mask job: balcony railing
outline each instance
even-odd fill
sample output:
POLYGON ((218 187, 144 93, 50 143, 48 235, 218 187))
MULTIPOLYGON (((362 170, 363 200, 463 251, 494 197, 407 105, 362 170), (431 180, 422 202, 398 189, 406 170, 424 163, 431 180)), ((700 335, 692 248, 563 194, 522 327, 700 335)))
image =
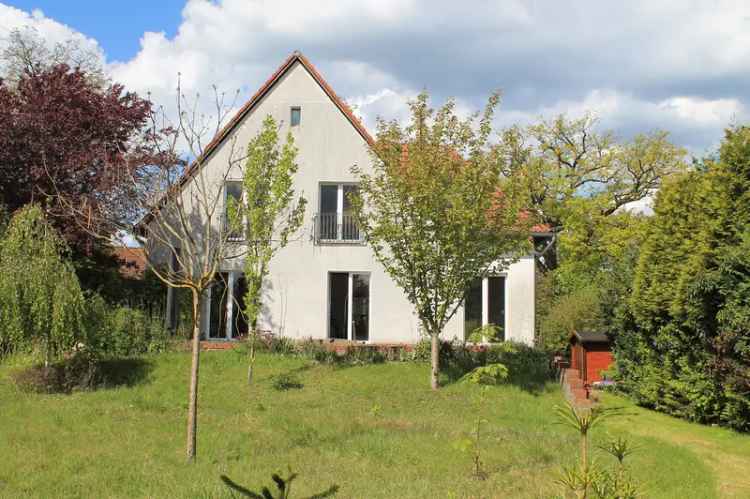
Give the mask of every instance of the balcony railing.
POLYGON ((229 223, 225 220, 223 223, 223 231, 225 231, 225 236, 227 241, 232 242, 241 242, 245 241, 245 235, 241 228, 230 228, 229 223))
POLYGON ((333 243, 358 244, 363 243, 363 237, 356 223, 354 216, 349 214, 329 213, 318 213, 315 217, 315 238, 317 243, 322 243, 326 244, 333 243))

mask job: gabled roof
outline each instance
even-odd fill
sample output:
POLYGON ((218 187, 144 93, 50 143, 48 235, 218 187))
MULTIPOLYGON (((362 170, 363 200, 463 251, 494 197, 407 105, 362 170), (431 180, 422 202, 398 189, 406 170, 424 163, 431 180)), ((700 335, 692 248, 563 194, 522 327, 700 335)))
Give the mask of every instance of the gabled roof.
MULTIPOLYGON (((300 51, 294 51, 218 133, 205 148, 202 155, 192 162, 186 170, 176 185, 179 190, 194 174, 199 166, 205 163, 216 149, 268 93, 281 78, 298 62, 302 65, 366 142, 369 146, 373 146, 374 140, 346 103, 338 97, 331 87, 314 66, 300 51)), ((153 215, 153 209, 136 225, 138 226, 149 223, 153 215)))
POLYGON ((196 165, 206 161, 215 149, 242 120, 262 99, 285 74, 298 62, 303 66, 369 145, 373 145, 374 141, 361 122, 353 113, 347 104, 339 98, 330 86, 309 60, 299 51, 294 51, 222 129, 206 147, 202 156, 192 164, 186 173, 190 175, 190 171, 196 165))

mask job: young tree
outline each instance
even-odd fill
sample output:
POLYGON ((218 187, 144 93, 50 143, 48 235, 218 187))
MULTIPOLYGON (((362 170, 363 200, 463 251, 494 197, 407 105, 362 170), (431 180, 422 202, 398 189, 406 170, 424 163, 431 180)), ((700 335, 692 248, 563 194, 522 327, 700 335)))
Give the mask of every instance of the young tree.
POLYGON ((78 225, 98 237, 111 241, 112 234, 132 234, 141 244, 150 269, 167 287, 170 294, 175 289, 188 290, 192 300, 192 345, 187 422, 187 460, 195 460, 196 448, 202 302, 207 290, 215 284, 220 265, 227 260, 241 256, 243 252, 232 230, 238 224, 231 218, 227 220, 224 199, 224 186, 229 175, 241 165, 242 159, 236 152, 234 137, 228 138, 221 147, 227 152, 221 164, 213 163, 211 173, 207 172, 207 162, 221 135, 222 125, 233 104, 225 102, 224 95, 216 93, 214 117, 198 112, 199 98, 189 102, 177 86, 177 120, 173 123, 162 113, 151 112, 144 140, 140 145, 143 154, 134 168, 129 164, 116 169, 115 173, 125 178, 129 196, 107 198, 106 203, 90 203, 87 199, 68 195, 65 190, 55 189, 57 204, 72 216, 78 225), (191 163, 181 158, 194 158, 191 163))
POLYGON ((301 194, 296 200, 293 185, 293 178, 298 169, 296 158, 297 153, 291 133, 287 135, 285 144, 279 149, 278 125, 270 115, 264 120, 261 132, 247 145, 247 158, 243 174, 243 195, 233 217, 242 227, 237 227, 240 231, 244 230, 247 253, 245 264, 245 275, 248 288, 245 301, 247 319, 251 329, 251 359, 248 371, 248 382, 251 382, 255 353, 255 342, 257 335, 257 321, 262 302, 261 298, 263 282, 268 273, 269 262, 276 252, 287 245, 289 239, 302 225, 307 200, 301 194))
POLYGON ((64 241, 46 220, 40 206, 30 205, 16 212, 0 242, 0 353, 15 350, 24 345, 39 345, 46 365, 83 339, 85 302, 76 274, 67 258, 68 248, 64 241))
POLYGON ((456 116, 452 100, 436 111, 429 107, 427 93, 422 93, 410 104, 411 121, 405 128, 396 122, 379 121, 376 142, 372 152, 373 172, 368 174, 356 166, 353 170, 360 178, 360 195, 353 198, 357 221, 376 256, 413 305, 424 330, 431 338, 432 355, 431 387, 438 389, 439 361, 439 338, 444 327, 463 302, 465 291, 472 280, 483 277, 491 271, 502 271, 529 247, 530 218, 522 212, 522 197, 513 178, 501 178, 500 157, 492 152, 489 142, 493 112, 499 100, 497 94, 491 97, 477 124, 478 113, 464 120, 456 116))

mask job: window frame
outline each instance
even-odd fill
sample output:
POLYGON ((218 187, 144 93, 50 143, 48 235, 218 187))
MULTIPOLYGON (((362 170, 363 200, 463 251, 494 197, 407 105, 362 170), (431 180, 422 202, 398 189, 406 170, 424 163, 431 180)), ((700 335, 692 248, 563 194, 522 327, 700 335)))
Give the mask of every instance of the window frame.
POLYGON ((301 124, 301 106, 291 106, 290 109, 290 127, 299 127, 301 124), (295 111, 297 114, 297 121, 296 124, 294 118, 295 114, 295 111))
MULTIPOLYGON (((319 218, 323 213, 323 197, 322 192, 324 186, 336 186, 336 217, 337 233, 334 239, 321 237, 320 228, 316 227, 315 239, 317 244, 348 244, 359 245, 364 244, 364 238, 359 228, 357 231, 359 237, 355 239, 349 239, 345 238, 342 229, 345 215, 344 206, 345 201, 344 196, 345 187, 352 187, 359 188, 359 183, 355 181, 321 181, 318 185, 317 193, 318 197, 317 204, 317 217, 319 218)), ((335 212, 325 212, 332 215, 335 212)))
MULTIPOLYGON (((508 331, 509 317, 509 311, 508 272, 501 272, 499 273, 492 273, 482 277, 481 288, 481 327, 487 326, 489 322, 489 278, 494 277, 499 277, 503 279, 503 306, 504 310, 503 317, 502 333, 504 342, 509 341, 508 331)), ((467 334, 471 332, 466 330, 466 300, 462 305, 463 309, 461 331, 462 329, 462 338, 467 342, 467 334)), ((487 343, 484 337, 482 343, 487 343)))
MULTIPOLYGON (((224 182, 224 196, 223 219, 223 223, 226 229, 228 225, 228 210, 229 188, 230 184, 240 185, 240 202, 242 202, 243 191, 242 188, 243 180, 227 179, 224 182)), ((231 242, 240 242, 245 241, 245 234, 243 230, 241 230, 239 235, 227 234, 227 240, 231 242)), ((243 226, 246 224, 243 216, 243 226)))
POLYGON ((372 342, 372 326, 373 322, 372 307, 372 298, 373 280, 371 271, 341 270, 328 270, 326 273, 326 278, 327 296, 325 306, 326 340, 330 341, 334 341, 338 338, 331 338, 331 331, 330 323, 331 315, 331 299, 332 295, 331 274, 347 274, 347 338, 340 340, 368 344, 372 342), (368 340, 357 340, 353 338, 353 328, 352 324, 353 312, 352 302, 353 302, 353 275, 366 275, 368 279, 368 305, 367 310, 368 324, 368 340))

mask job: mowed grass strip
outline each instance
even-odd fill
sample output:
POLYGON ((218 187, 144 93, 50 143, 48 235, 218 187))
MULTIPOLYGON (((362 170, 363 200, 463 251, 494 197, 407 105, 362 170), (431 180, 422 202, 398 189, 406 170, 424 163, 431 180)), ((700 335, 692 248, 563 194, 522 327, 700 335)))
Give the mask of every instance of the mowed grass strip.
MULTIPOLYGON (((233 497, 220 480, 221 474, 254 490, 271 483, 270 474, 291 469, 299 474, 292 496, 316 493, 338 484, 341 498, 446 497, 462 498, 549 497, 559 491, 554 482, 560 466, 576 459, 578 436, 557 422, 552 408, 563 400, 555 382, 533 392, 511 385, 491 388, 482 403, 476 386, 453 382, 436 393, 429 390, 429 366, 415 363, 392 363, 351 367, 316 365, 301 359, 269 355, 259 356, 253 386, 246 385, 246 359, 236 351, 203 353, 200 377, 198 461, 187 465, 184 457, 185 423, 189 356, 180 352, 149 357, 146 378, 134 386, 65 395, 32 395, 18 392, 7 377, 14 367, 0 366, 0 497, 155 497, 233 497), (474 430, 480 417, 488 422, 482 426, 481 458, 489 478, 480 481, 472 477, 472 457, 455 444, 474 430), (304 387, 279 392, 273 386, 276 375, 292 372, 304 387)), ((724 465, 744 467, 750 458, 750 438, 725 430, 702 427, 633 407, 622 399, 609 396, 604 404, 625 406, 625 415, 611 420, 594 433, 594 442, 610 435, 629 435, 641 449, 629 462, 650 497, 680 498, 747 497, 746 475, 722 471, 724 465)), ((609 464, 613 458, 594 451, 597 461, 609 464)))

